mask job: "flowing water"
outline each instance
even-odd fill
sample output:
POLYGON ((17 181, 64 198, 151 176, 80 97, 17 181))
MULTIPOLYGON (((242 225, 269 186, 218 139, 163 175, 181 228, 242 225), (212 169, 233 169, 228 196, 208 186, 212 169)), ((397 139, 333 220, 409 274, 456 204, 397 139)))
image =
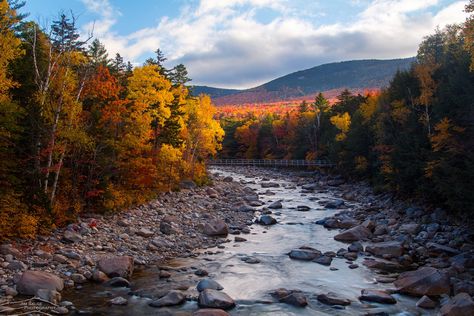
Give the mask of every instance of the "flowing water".
MULTIPOLYGON (((231 176, 237 181, 251 182, 248 186, 255 190, 266 205, 272 201, 281 200, 284 209, 274 211, 273 215, 279 222, 275 225, 266 227, 255 224, 251 226, 251 234, 241 235, 248 241, 224 243, 225 249, 204 249, 196 258, 178 258, 167 263, 172 275, 171 279, 159 279, 158 270, 151 268, 135 273, 132 280, 132 290, 148 289, 152 292, 166 289, 178 283, 192 285, 187 294, 197 296, 195 286, 200 278, 194 275, 193 271, 198 268, 207 269, 210 278, 214 279, 224 287, 223 291, 236 301, 237 306, 228 313, 232 315, 360 315, 384 311, 390 315, 417 315, 422 313, 415 306, 416 299, 394 294, 398 302, 394 305, 386 305, 359 301, 360 290, 365 288, 378 289, 389 289, 392 284, 379 284, 375 282, 376 274, 362 265, 363 255, 356 262, 360 268, 349 269, 347 259, 335 257, 331 265, 338 271, 331 271, 330 267, 311 262, 291 260, 287 254, 290 250, 306 245, 322 251, 334 251, 349 246, 332 238, 339 230, 328 230, 321 226, 313 223, 317 220, 332 215, 339 211, 326 209, 317 200, 330 200, 338 198, 330 191, 307 194, 302 194, 301 189, 283 178, 270 180, 281 185, 277 188, 270 188, 276 195, 263 195, 267 189, 260 188, 261 177, 257 176, 253 178, 223 169, 212 169, 226 176, 231 176), (308 299, 309 305, 303 309, 274 301, 268 292, 282 287, 288 289, 298 289, 304 292, 308 299), (341 309, 319 303, 316 299, 316 294, 333 292, 352 301, 351 305, 341 309), (259 259, 261 263, 255 264, 244 263, 241 259, 248 256, 259 259), (306 205, 312 209, 307 212, 296 211, 297 205, 306 205)), ((150 299, 129 295, 129 290, 124 288, 114 289, 104 287, 100 285, 88 285, 80 290, 75 290, 67 294, 65 298, 74 302, 78 309, 91 311, 95 315, 157 315, 161 312, 168 311, 170 315, 186 314, 198 308, 196 302, 190 301, 179 307, 159 309, 148 306, 150 299), (118 295, 129 298, 128 306, 109 306, 107 300, 118 295)), ((346 202, 346 206, 354 207, 357 203, 346 202)))

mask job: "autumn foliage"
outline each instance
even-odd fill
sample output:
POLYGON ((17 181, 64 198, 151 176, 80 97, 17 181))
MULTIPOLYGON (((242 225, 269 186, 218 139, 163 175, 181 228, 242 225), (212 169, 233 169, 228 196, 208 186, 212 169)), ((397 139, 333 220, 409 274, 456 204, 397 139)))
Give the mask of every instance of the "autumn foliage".
MULTIPOLYGON (((474 213, 474 199, 472 181, 474 174, 474 110, 473 33, 472 15, 463 26, 450 26, 425 38, 419 48, 417 60, 409 71, 399 71, 385 89, 376 93, 354 94, 347 90, 340 93, 334 101, 330 101, 320 94, 312 102, 258 106, 226 106, 218 109, 218 116, 226 133, 223 143, 222 157, 230 158, 287 159, 329 159, 337 165, 338 171, 349 177, 369 180, 378 191, 391 191, 407 198, 417 197, 437 205, 443 205, 457 214, 474 213)), ((473 13, 474 5, 471 1, 466 10, 473 13)))
POLYGON ((162 64, 164 58, 158 49, 156 59, 149 59, 144 65, 134 68, 117 54, 114 59, 108 58, 106 50, 97 39, 88 46, 80 40, 75 28, 75 18, 64 15, 54 22, 48 35, 33 22, 23 22, 6 0, 0 2, 0 131, 0 239, 18 236, 28 237, 72 221, 83 212, 103 212, 120 210, 156 197, 158 192, 178 189, 180 181, 187 178, 203 184, 207 181, 205 163, 206 159, 220 148, 223 132, 218 122, 213 117, 215 109, 207 96, 191 97, 185 83, 189 81, 185 67, 181 65, 166 70, 162 64))

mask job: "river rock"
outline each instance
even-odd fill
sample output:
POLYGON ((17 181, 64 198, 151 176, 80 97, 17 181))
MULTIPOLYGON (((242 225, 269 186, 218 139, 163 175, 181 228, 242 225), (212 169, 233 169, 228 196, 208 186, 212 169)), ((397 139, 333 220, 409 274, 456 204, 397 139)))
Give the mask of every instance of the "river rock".
POLYGON ((410 223, 408 224, 403 224, 398 228, 399 232, 403 233, 407 233, 413 235, 417 235, 420 230, 420 225, 415 223, 410 223))
POLYGON ((208 271, 204 269, 197 269, 194 273, 195 275, 200 276, 206 276, 208 275, 208 271))
POLYGON ((263 215, 259 217, 258 222, 259 224, 267 226, 276 224, 277 222, 277 220, 273 217, 269 215, 263 215))
POLYGON ((132 275, 134 268, 134 261, 132 257, 128 256, 110 256, 101 258, 98 262, 98 268, 108 276, 111 277, 119 277, 128 278, 132 275))
POLYGON ((181 189, 189 189, 187 190, 195 189, 197 186, 195 182, 189 179, 184 179, 186 180, 182 180, 179 185, 181 189))
POLYGON ((281 186, 277 183, 269 182, 262 182, 261 185, 262 188, 276 188, 281 186))
POLYGON ((305 184, 300 187, 304 190, 309 190, 311 191, 317 189, 318 185, 317 183, 312 183, 308 184, 305 184))
POLYGON ((112 279, 108 280, 105 284, 105 285, 113 287, 130 287, 130 283, 127 279, 120 277, 113 277, 112 279))
POLYGON ((317 258, 317 257, 321 256, 321 252, 317 251, 318 250, 302 249, 295 249, 290 251, 289 256, 291 259, 307 261, 310 261, 317 258))
POLYGON ((244 256, 246 257, 243 257, 240 259, 246 263, 251 264, 257 264, 261 262, 258 258, 253 257, 249 256, 244 256))
POLYGON ((28 270, 23 273, 20 279, 16 285, 16 288, 19 293, 25 295, 35 295, 39 289, 43 289, 59 291, 63 290, 64 286, 63 280, 55 275, 47 272, 39 271, 34 271, 28 270))
POLYGON ((52 259, 58 263, 63 264, 67 263, 68 262, 68 258, 63 255, 59 254, 54 254, 52 259))
POLYGON ((223 178, 222 181, 225 182, 233 182, 233 177, 229 176, 227 176, 223 178))
POLYGON ((195 316, 229 316, 229 314, 223 310, 221 309, 199 309, 199 310, 194 312, 192 315, 195 316))
POLYGON ((281 202, 280 201, 276 201, 272 203, 268 206, 268 208, 273 209, 281 209, 283 206, 281 202))
POLYGON ((171 235, 176 233, 177 231, 175 227, 174 228, 174 223, 169 222, 165 221, 162 221, 160 224, 160 232, 166 235, 171 235))
POLYGON ((21 261, 17 260, 13 260, 8 264, 6 268, 13 271, 19 270, 22 271, 27 269, 28 268, 26 264, 25 264, 21 261))
POLYGON ((432 267, 425 267, 417 270, 402 273, 394 283, 395 286, 400 293, 416 296, 422 296, 424 295, 433 296, 445 294, 449 294, 450 290, 450 281, 448 275, 432 267))
POLYGON ((303 205, 298 205, 296 209, 297 211, 304 212, 310 211, 311 208, 309 206, 303 205))
POLYGON ((362 252, 364 250, 363 245, 359 242, 355 242, 353 243, 348 247, 348 251, 351 252, 356 252, 354 253, 362 252))
POLYGON ((49 289, 38 289, 36 293, 36 296, 43 300, 47 301, 53 304, 58 304, 61 300, 61 295, 58 291, 49 289))
POLYGON ((466 280, 465 280, 458 282, 453 285, 453 291, 454 295, 458 294, 462 292, 468 293, 469 295, 474 296, 474 282, 466 280))
POLYGON ((228 226, 223 219, 211 219, 204 224, 204 228, 203 230, 204 234, 205 234, 209 236, 226 236, 228 233, 228 226))
POLYGON ((95 269, 92 274, 92 280, 99 283, 103 283, 109 280, 109 279, 105 273, 97 269, 95 269))
POLYGON ((272 296, 278 299, 279 302, 283 302, 291 305, 299 307, 303 307, 307 305, 308 304, 307 300, 305 296, 301 291, 297 290, 290 290, 283 288, 279 288, 271 293, 272 296))
POLYGON ((340 218, 328 218, 321 221, 321 220, 315 223, 318 224, 322 224, 325 228, 332 229, 337 229, 335 228, 342 229, 348 229, 357 226, 360 222, 354 219, 346 217, 342 217, 340 218))
POLYGON ((395 298, 386 292, 385 291, 368 289, 363 289, 361 292, 361 297, 360 295, 359 299, 364 301, 375 302, 385 304, 396 304, 396 302, 395 298))
POLYGON ((87 280, 85 276, 81 274, 77 273, 75 273, 71 275, 71 279, 77 284, 83 284, 87 282, 87 280))
POLYGON ((334 236, 334 239, 338 241, 346 242, 350 242, 357 241, 368 238, 371 234, 370 230, 366 227, 363 225, 359 225, 342 232, 334 236))
POLYGON ((4 292, 6 296, 10 296, 14 297, 18 295, 18 293, 14 288, 10 287, 6 287, 4 290, 4 292))
POLYGON ((120 296, 119 296, 109 300, 109 302, 110 304, 115 305, 124 306, 128 304, 128 300, 120 296))
POLYGON ((20 257, 21 257, 21 252, 17 249, 12 246, 13 245, 6 244, 2 244, 0 247, 0 254, 5 255, 11 255, 17 258, 20 257))
POLYGON ((197 290, 200 292, 204 291, 205 289, 222 290, 223 288, 219 283, 211 279, 204 279, 200 281, 199 282, 197 285, 197 290))
POLYGON ((351 300, 339 297, 336 293, 330 292, 326 294, 319 294, 317 297, 318 301, 328 305, 337 305, 346 306, 351 304, 351 300))
POLYGON ((332 257, 323 255, 312 260, 312 261, 322 265, 328 266, 331 265, 332 261, 332 257))
POLYGON ((471 297, 466 293, 459 293, 441 307, 440 311, 440 315, 447 316, 461 316, 474 315, 474 303, 471 297))
POLYGON ((427 244, 426 242, 426 247, 431 253, 440 254, 445 253, 449 255, 456 255, 460 254, 460 251, 451 247, 439 244, 438 243, 428 242, 427 244))
POLYGON ((183 304, 186 298, 186 297, 181 291, 173 290, 171 291, 170 291, 164 296, 157 300, 152 301, 148 306, 157 307, 173 306, 183 304))
POLYGON ((420 308, 429 309, 433 309, 436 307, 437 303, 427 296, 425 295, 417 301, 416 306, 420 308))
POLYGON ((303 293, 299 292, 294 292, 284 297, 279 301, 284 303, 299 307, 304 307, 308 305, 307 299, 305 295, 303 293))
POLYGON ((387 272, 398 272, 406 270, 406 269, 399 264, 394 262, 373 260, 366 259, 365 261, 364 259, 363 265, 371 269, 379 270, 387 272))
POLYGON ((154 235, 154 232, 146 228, 141 228, 135 233, 138 235, 146 238, 151 237, 154 235))
POLYGON ((404 250, 402 243, 395 241, 388 241, 386 242, 382 242, 373 244, 366 246, 365 251, 370 253, 376 256, 383 256, 388 255, 392 257, 398 257, 402 255, 404 250))
POLYGON ((206 289, 199 293, 198 302, 199 307, 211 308, 217 308, 226 310, 233 308, 235 304, 234 300, 225 293, 216 290, 210 289, 206 289))
POLYGON ((77 232, 70 230, 65 230, 63 236, 63 240, 70 243, 73 243, 82 241, 82 235, 77 232))
POLYGON ((345 204, 343 200, 333 200, 335 201, 330 201, 325 204, 325 208, 330 209, 334 209, 341 208, 345 204))

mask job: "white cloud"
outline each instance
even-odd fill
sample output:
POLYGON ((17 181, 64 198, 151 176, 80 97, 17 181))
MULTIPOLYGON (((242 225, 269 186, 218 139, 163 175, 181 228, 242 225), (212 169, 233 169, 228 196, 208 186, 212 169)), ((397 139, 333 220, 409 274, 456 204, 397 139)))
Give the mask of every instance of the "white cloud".
POLYGON ((389 58, 414 56, 423 37, 433 32, 435 27, 464 21, 466 15, 462 10, 467 1, 457 1, 433 13, 439 4, 437 0, 378 0, 370 2, 353 0, 348 3, 361 9, 357 15, 344 21, 322 24, 309 18, 306 6, 296 7, 293 0, 201 0, 197 6, 186 5, 179 16, 174 18, 162 18, 156 25, 123 36, 113 32, 112 28, 120 14, 107 0, 83 0, 88 9, 99 14, 101 18, 96 24, 96 34, 112 54, 119 51, 126 59, 137 61, 144 55, 161 47, 171 63, 184 62, 195 83, 232 87, 248 87, 290 72, 331 61, 366 58, 389 58), (267 24, 256 19, 256 11, 263 8, 272 10, 278 14, 267 24))

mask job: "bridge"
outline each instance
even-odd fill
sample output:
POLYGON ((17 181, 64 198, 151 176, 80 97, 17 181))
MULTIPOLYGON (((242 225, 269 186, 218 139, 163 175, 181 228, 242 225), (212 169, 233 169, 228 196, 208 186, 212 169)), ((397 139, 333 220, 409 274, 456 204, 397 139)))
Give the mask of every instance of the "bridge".
POLYGON ((280 167, 311 167, 330 168, 336 166, 328 160, 284 160, 262 159, 214 159, 208 161, 208 165, 213 166, 257 166, 280 167))

